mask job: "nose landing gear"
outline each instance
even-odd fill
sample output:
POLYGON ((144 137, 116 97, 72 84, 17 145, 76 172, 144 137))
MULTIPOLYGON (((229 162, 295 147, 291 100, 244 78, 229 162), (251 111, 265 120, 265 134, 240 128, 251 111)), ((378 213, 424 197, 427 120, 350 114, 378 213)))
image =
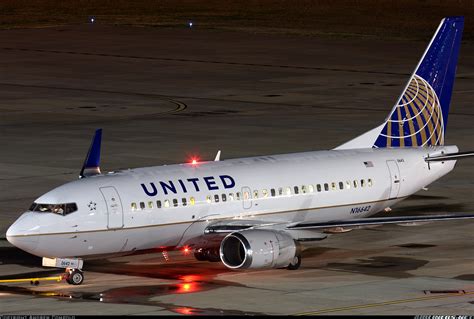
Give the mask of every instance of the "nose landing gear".
POLYGON ((61 276, 66 282, 72 285, 80 285, 84 280, 84 275, 81 269, 83 265, 83 260, 76 258, 51 258, 43 257, 42 263, 44 267, 65 268, 66 272, 61 276))
POLYGON ((68 268, 64 274, 63 273, 63 278, 65 279, 68 284, 75 285, 81 285, 84 280, 84 275, 82 271, 78 269, 76 269, 68 268))

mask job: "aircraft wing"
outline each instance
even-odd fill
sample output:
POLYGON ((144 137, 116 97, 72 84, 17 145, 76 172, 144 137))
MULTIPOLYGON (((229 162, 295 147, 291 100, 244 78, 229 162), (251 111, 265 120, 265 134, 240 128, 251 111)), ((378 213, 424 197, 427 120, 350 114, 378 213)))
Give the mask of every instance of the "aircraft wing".
POLYGON ((224 220, 213 223, 206 227, 205 232, 206 234, 215 233, 228 233, 242 230, 250 228, 276 228, 279 226, 284 228, 289 222, 272 222, 250 219, 252 220, 236 219, 230 219, 228 220, 224 220))
POLYGON ((474 214, 447 214, 443 215, 430 215, 410 216, 388 217, 381 217, 367 218, 344 220, 325 222, 307 222, 293 223, 285 227, 290 230, 317 230, 324 231, 328 230, 330 231, 337 228, 348 229, 361 228, 365 227, 386 225, 391 224, 416 226, 418 224, 423 224, 427 222, 474 219, 474 214))
POLYGON ((341 233, 354 229, 369 228, 378 226, 394 224, 404 226, 418 226, 430 222, 436 222, 457 220, 474 219, 474 214, 440 214, 436 215, 402 216, 396 217, 379 217, 355 219, 331 221, 327 222, 292 222, 277 221, 273 222, 254 220, 248 220, 236 219, 220 221, 209 225, 205 230, 205 234, 221 234, 234 232, 252 228, 257 229, 268 229, 281 230, 289 233, 297 240, 305 241, 322 239, 326 237, 323 233, 341 233))
MULTIPOLYGON (((212 235, 217 236, 220 236, 221 240, 226 234, 252 228, 255 229, 267 229, 283 231, 289 234, 296 240, 302 242, 310 242, 324 240, 327 236, 324 231, 299 229, 290 229, 286 228, 291 224, 287 221, 263 221, 252 219, 253 220, 232 219, 230 220, 225 220, 216 222, 207 226, 204 232, 206 236, 212 235)), ((218 238, 220 237, 213 237, 218 238)))

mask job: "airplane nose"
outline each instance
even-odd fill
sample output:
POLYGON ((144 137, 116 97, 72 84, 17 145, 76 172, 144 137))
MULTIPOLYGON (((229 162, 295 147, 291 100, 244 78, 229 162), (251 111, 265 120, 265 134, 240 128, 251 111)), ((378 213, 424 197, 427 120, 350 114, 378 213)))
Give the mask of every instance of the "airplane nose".
POLYGON ((30 213, 25 213, 10 226, 7 231, 6 236, 7 240, 13 245, 27 252, 34 254, 33 253, 38 245, 39 240, 40 228, 38 222, 38 218, 30 213))

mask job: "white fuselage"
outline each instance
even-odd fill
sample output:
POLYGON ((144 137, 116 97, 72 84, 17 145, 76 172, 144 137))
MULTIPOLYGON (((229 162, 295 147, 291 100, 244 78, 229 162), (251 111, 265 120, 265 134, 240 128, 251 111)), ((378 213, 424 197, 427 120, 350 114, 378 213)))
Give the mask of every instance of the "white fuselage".
POLYGON ((428 165, 424 159, 428 155, 457 152, 456 146, 441 146, 428 148, 332 150, 225 160, 134 169, 85 178, 65 184, 41 196, 34 202, 43 204, 76 203, 78 210, 65 216, 57 214, 32 211, 25 212, 10 228, 7 233, 8 240, 17 246, 35 255, 46 257, 89 257, 156 248, 163 249, 181 247, 190 243, 197 245, 197 239, 203 235, 205 227, 218 220, 239 219, 255 219, 272 222, 330 221, 366 217, 374 214, 414 193, 446 174, 454 168, 455 161, 432 163, 428 165))

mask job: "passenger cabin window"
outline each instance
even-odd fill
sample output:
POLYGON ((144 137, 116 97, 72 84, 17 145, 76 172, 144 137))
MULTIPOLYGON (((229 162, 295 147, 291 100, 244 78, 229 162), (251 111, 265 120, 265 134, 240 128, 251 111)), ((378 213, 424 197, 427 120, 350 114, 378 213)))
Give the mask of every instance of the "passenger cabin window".
POLYGON ((313 193, 314 191, 314 187, 311 183, 309 186, 308 184, 308 191, 309 193, 313 193))
POLYGON ((370 188, 373 184, 373 182, 371 178, 369 178, 367 183, 370 188))
POLYGON ((268 197, 268 193, 267 189, 263 189, 262 192, 262 194, 263 198, 267 198, 268 197))
POLYGON ((321 192, 322 188, 321 190, 321 184, 317 184, 317 192, 321 192))
POLYGON ((298 194, 299 193, 299 189, 298 186, 295 186, 294 189, 294 194, 298 194))
POLYGON ((306 187, 307 186, 303 185, 301 187, 301 193, 304 194, 307 192, 306 187))
POLYGON ((220 195, 216 194, 214 196, 214 200, 217 204, 219 201, 219 196, 220 195))
POLYGON ((273 188, 269 191, 271 192, 271 196, 274 197, 276 196, 275 188, 274 190, 273 188))
POLYGON ((253 194, 253 198, 256 199, 258 199, 258 190, 254 190, 253 194))
POLYGON ((329 186, 326 182, 324 185, 324 189, 325 191, 329 191, 329 186))
POLYGON ((279 188, 278 189, 278 195, 281 196, 283 195, 283 188, 281 187, 279 188))
POLYGON ((234 199, 234 194, 233 193, 229 193, 228 197, 229 201, 233 201, 234 199))
POLYGON ((165 208, 169 208, 170 207, 170 203, 168 199, 167 198, 164 202, 164 206, 165 208))
POLYGON ((358 182, 357 184, 357 180, 354 180, 353 183, 354 188, 357 188, 358 182))
POLYGON ((222 201, 225 202, 227 200, 226 195, 227 194, 222 194, 222 201))
POLYGON ((291 195, 291 188, 290 187, 286 187, 286 195, 289 196, 291 195))
POLYGON ((236 194, 236 200, 240 200, 241 198, 241 194, 242 193, 238 192, 236 194))
POLYGON ((144 202, 140 202, 140 207, 142 210, 145 209, 145 203, 144 202))
POLYGON ((182 198, 182 205, 185 206, 187 205, 187 201, 186 198, 182 198))
POLYGON ((336 190, 336 184, 337 183, 333 182, 331 184, 331 190, 336 190))
POLYGON ((350 181, 346 181, 346 189, 350 189, 351 187, 351 182, 350 181))
POLYGON ((211 203, 211 196, 209 195, 207 196, 206 197, 206 201, 207 203, 211 203))
POLYGON ((343 190, 344 188, 344 183, 343 182, 339 182, 339 186, 340 190, 343 190))
POLYGON ((194 205, 195 205, 195 198, 194 197, 190 197, 190 201, 189 202, 191 206, 194 205))
POLYGON ((363 179, 361 179, 360 182, 361 187, 364 187, 365 185, 365 180, 363 179))
POLYGON ((148 201, 148 207, 149 209, 153 209, 153 201, 148 201))
POLYGON ((174 207, 178 207, 178 200, 177 199, 173 199, 173 205, 174 207))
POLYGON ((157 208, 161 208, 162 206, 161 201, 159 200, 156 201, 157 208))
POLYGON ((134 201, 133 203, 132 201, 131 206, 132 211, 136 211, 137 209, 137 205, 134 201))

